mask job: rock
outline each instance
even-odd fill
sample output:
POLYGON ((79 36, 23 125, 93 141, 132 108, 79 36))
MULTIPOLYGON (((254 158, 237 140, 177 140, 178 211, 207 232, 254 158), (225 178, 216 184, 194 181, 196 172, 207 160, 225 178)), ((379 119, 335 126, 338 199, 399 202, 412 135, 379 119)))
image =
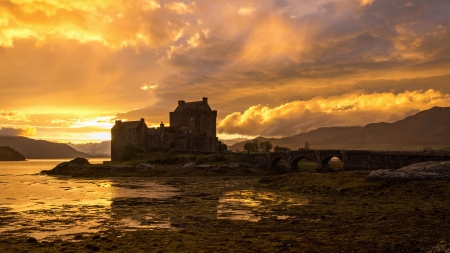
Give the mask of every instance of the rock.
POLYGON ((450 161, 442 162, 436 162, 432 161, 430 162, 426 162, 409 165, 404 167, 397 170, 379 170, 371 171, 366 177, 365 181, 370 182, 382 181, 383 182, 393 183, 413 181, 450 181, 450 161))
POLYGON ((261 178, 259 182, 262 184, 266 184, 274 182, 279 180, 279 178, 277 177, 264 177, 262 178, 261 178))
POLYGON ((76 168, 83 167, 87 165, 90 165, 89 161, 85 158, 76 158, 72 160, 67 162, 63 162, 57 165, 53 170, 55 170, 67 168, 76 168))
POLYGON ((132 165, 116 165, 109 167, 114 170, 129 169, 134 168, 134 166, 132 165))
POLYGON ((155 168, 155 165, 150 164, 146 163, 141 163, 136 166, 138 168, 155 168))
POLYGON ((198 168, 205 169, 212 168, 212 165, 208 165, 204 164, 206 165, 196 165, 192 167, 194 168, 198 168))
POLYGON ((228 167, 229 168, 239 168, 240 166, 240 164, 238 163, 230 163, 228 167))
POLYGON ((185 168, 191 168, 197 165, 193 162, 189 163, 186 164, 182 166, 185 168))
POLYGON ((73 239, 75 240, 79 240, 83 239, 83 235, 77 234, 79 235, 75 235, 73 239))
POLYGON ((27 239, 26 243, 37 243, 38 242, 37 239, 36 239, 32 237, 31 237, 27 239))
POLYGON ((450 253, 450 243, 445 241, 442 241, 440 242, 430 250, 426 252, 428 253, 450 253))
POLYGON ((252 174, 253 172, 247 168, 240 168, 236 170, 235 169, 235 173, 246 175, 244 174, 252 174))
POLYGON ((242 163, 234 163, 224 164, 220 167, 223 168, 234 168, 232 169, 241 168, 249 168, 254 166, 248 163, 244 162, 242 163))
POLYGON ((70 161, 69 162, 69 163, 74 164, 84 165, 88 165, 90 164, 88 160, 85 158, 76 158, 70 161))
POLYGON ((93 251, 99 251, 100 249, 98 246, 90 244, 87 244, 85 247, 90 250, 93 251))
POLYGON ((241 163, 239 163, 240 168, 241 167, 248 168, 250 168, 254 166, 249 163, 245 162, 241 163))

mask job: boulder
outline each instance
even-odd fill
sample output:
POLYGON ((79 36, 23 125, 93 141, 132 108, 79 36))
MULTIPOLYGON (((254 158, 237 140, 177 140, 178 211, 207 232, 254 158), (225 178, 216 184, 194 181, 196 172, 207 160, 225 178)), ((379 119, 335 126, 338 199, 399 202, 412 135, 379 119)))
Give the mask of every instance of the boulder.
POLYGON ((191 168, 196 166, 197 165, 193 162, 189 163, 188 163, 183 166, 185 168, 191 168))
POLYGON ((88 165, 90 165, 89 161, 85 158, 76 158, 72 160, 67 162, 63 162, 59 164, 55 167, 55 169, 62 168, 75 168, 82 167, 88 165))
POLYGON ((208 169, 214 167, 212 165, 202 164, 204 165, 199 165, 193 166, 193 168, 208 169))
POLYGON ((441 162, 429 161, 431 162, 426 162, 409 165, 401 168, 397 170, 379 170, 371 171, 367 176, 365 180, 369 182, 379 181, 393 183, 399 182, 418 181, 450 181, 450 161, 441 162))
POLYGON ((254 166, 250 164, 245 162, 240 162, 242 163, 232 163, 224 164, 220 167, 223 168, 230 168, 234 169, 241 168, 250 168, 254 166))
POLYGON ((155 168, 155 165, 150 164, 146 163, 141 163, 136 166, 138 168, 155 168))
POLYGON ((33 238, 34 237, 29 237, 26 242, 27 243, 37 243, 38 242, 37 239, 33 238))
POLYGON ((426 252, 428 253, 450 253, 450 243, 447 241, 442 241, 440 242, 430 250, 426 252))

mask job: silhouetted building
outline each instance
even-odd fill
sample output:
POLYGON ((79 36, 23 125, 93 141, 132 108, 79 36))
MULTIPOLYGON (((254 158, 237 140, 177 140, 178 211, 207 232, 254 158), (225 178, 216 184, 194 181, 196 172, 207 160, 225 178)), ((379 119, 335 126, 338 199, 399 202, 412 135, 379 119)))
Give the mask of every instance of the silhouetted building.
POLYGON ((122 147, 128 143, 131 143, 150 148, 173 148, 179 150, 216 152, 218 149, 218 139, 216 136, 216 126, 217 110, 211 110, 206 97, 202 101, 186 102, 182 100, 178 101, 178 107, 172 112, 170 112, 170 126, 166 127, 161 121, 160 127, 152 128, 148 128, 143 118, 139 121, 122 122, 121 120, 117 120, 111 131, 111 157, 112 161, 117 161, 122 147))

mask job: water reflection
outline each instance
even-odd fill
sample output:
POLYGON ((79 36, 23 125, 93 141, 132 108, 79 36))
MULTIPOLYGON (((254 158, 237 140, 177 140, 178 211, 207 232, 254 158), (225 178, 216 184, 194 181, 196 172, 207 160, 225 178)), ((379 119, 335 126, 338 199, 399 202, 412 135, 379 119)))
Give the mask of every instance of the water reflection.
POLYGON ((1 177, 0 193, 0 233, 7 234, 15 234, 32 236, 38 239, 81 233, 94 233, 107 230, 112 227, 120 230, 162 228, 170 228, 169 219, 161 219, 144 207, 150 202, 156 202, 170 198, 177 194, 177 189, 150 181, 123 179, 115 180, 104 180, 58 179, 42 175, 11 175, 1 177))
POLYGON ((254 190, 241 190, 239 191, 233 191, 225 193, 219 200, 219 203, 217 207, 217 218, 220 219, 245 220, 253 222, 257 222, 264 218, 283 219, 288 219, 290 216, 274 214, 274 209, 281 209, 296 205, 304 205, 308 203, 306 199, 293 198, 267 191, 257 192, 254 190))

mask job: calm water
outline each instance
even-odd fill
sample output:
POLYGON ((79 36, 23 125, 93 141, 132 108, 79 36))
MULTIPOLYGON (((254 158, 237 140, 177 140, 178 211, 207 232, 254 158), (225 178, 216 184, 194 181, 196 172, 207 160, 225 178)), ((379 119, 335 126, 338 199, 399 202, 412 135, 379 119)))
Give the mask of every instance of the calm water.
MULTIPOLYGON (((0 162, 0 235, 15 235, 30 236, 40 239, 50 239, 54 238, 69 239, 74 238, 74 234, 83 234, 103 232, 112 229, 119 231, 131 231, 141 229, 151 229, 158 228, 171 229, 170 217, 169 213, 162 213, 151 206, 170 205, 170 199, 175 196, 182 197, 181 190, 170 186, 159 184, 151 178, 144 179, 128 178, 100 179, 76 179, 68 177, 52 177, 38 174, 40 171, 52 169, 58 164, 66 160, 30 160, 18 162, 0 162)), ((306 200, 291 197, 271 192, 258 192, 252 189, 243 189, 226 192, 217 201, 217 219, 223 219, 246 220, 250 222, 257 222, 263 218, 280 219, 287 219, 292 217, 273 214, 271 210, 285 207, 308 204, 306 200)), ((201 182, 201 187, 223 187, 223 180, 217 185, 212 182, 201 182)), ((103 159, 91 159, 90 163, 102 163, 103 159)))
MULTIPOLYGON (((169 221, 159 219, 152 213, 142 213, 139 222, 133 217, 125 215, 114 207, 114 202, 123 199, 149 199, 153 200, 166 199, 176 195, 177 189, 146 180, 121 179, 117 180, 93 180, 66 178, 57 178, 39 174, 40 171, 51 169, 64 160, 30 160, 18 162, 0 162, 0 234, 15 234, 31 236, 40 239, 48 237, 68 235, 78 233, 95 233, 113 227, 122 230, 150 229, 158 227, 170 227, 169 221), (141 222, 148 220, 152 222, 141 222)), ((104 159, 91 159, 90 163, 102 163, 104 159)))

